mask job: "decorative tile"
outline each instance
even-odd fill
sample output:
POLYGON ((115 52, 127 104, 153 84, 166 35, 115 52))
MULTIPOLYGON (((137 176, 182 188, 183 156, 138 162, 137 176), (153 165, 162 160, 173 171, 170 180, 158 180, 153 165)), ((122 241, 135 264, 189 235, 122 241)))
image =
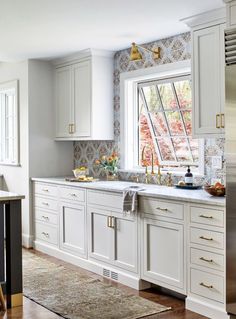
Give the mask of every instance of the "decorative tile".
MULTIPOLYGON (((75 166, 83 165, 87 165, 90 170, 90 173, 97 177, 100 176, 105 176, 104 171, 94 164, 94 161, 102 155, 108 155, 114 151, 119 153, 120 147, 120 75, 121 73, 155 66, 190 59, 191 57, 191 37, 190 32, 182 34, 148 43, 144 44, 145 47, 150 48, 161 47, 161 58, 157 60, 153 59, 152 54, 145 52, 141 52, 145 58, 141 61, 129 61, 130 48, 116 52, 114 56, 114 76, 113 80, 114 86, 114 142, 101 141, 75 142, 74 145, 74 158, 75 166)), ((205 139, 205 178, 196 178, 196 182, 210 182, 212 178, 221 178, 224 182, 225 178, 225 164, 222 170, 216 170, 212 169, 212 156, 219 155, 224 157, 224 139, 205 139)), ((129 173, 120 171, 120 178, 123 180, 132 180, 137 174, 129 173)), ((174 184, 184 177, 182 176, 173 176, 174 184)), ((145 174, 138 174, 140 181, 145 181, 145 174)), ((151 182, 156 183, 156 178, 152 178, 151 182)), ((166 178, 163 176, 163 182, 166 183, 166 178)))

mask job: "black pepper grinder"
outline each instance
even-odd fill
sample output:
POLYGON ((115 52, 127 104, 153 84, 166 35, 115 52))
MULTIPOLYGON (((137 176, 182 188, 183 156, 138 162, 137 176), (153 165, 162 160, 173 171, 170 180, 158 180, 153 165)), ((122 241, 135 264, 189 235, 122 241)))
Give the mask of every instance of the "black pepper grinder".
POLYGON ((191 173, 190 166, 188 166, 187 173, 185 175, 185 184, 189 186, 192 186, 193 184, 193 174, 191 173))

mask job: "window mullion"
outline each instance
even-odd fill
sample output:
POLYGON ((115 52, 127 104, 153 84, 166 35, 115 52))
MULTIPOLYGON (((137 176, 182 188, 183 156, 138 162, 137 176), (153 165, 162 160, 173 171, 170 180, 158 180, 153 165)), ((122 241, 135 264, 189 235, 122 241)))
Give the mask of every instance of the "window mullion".
POLYGON ((193 163, 193 156, 190 145, 188 137, 187 131, 184 120, 183 115, 181 111, 181 110, 178 97, 176 91, 174 84, 175 83, 171 83, 172 88, 177 104, 178 109, 182 122, 184 130, 187 143, 191 157, 193 163))
POLYGON ((168 122, 166 114, 164 108, 160 94, 159 90, 157 86, 157 85, 155 86, 158 97, 160 101, 160 105, 163 112, 164 117, 166 122, 168 132, 170 137, 171 145, 172 150, 176 161, 177 161, 177 158, 173 143, 173 141, 171 137, 172 136, 171 133, 168 122))

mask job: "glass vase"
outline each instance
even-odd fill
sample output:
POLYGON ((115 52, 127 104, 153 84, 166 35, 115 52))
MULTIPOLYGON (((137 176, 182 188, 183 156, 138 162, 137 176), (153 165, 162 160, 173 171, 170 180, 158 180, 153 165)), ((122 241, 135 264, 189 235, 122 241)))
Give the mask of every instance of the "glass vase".
POLYGON ((118 176, 116 172, 107 171, 107 181, 117 181, 118 180, 118 176))

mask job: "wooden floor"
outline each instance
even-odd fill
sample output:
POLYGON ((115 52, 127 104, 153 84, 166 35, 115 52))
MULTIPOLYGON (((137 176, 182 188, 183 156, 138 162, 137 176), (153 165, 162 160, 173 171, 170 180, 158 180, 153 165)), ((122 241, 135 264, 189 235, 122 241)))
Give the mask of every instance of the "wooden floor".
MULTIPOLYGON (((153 319, 205 319, 208 317, 204 317, 192 312, 185 309, 184 301, 168 295, 165 293, 159 291, 155 288, 151 288, 144 291, 138 291, 115 282, 109 280, 98 275, 52 257, 39 252, 33 252, 36 254, 42 256, 53 262, 58 264, 62 264, 67 267, 71 269, 75 269, 81 273, 85 273, 94 278, 97 278, 104 282, 109 283, 117 287, 121 288, 130 293, 131 292, 136 295, 172 308, 172 310, 159 314, 146 317, 144 318, 153 319)), ((24 303, 23 307, 17 307, 7 311, 4 315, 0 311, 0 319, 14 318, 15 319, 57 319, 61 318, 61 317, 49 311, 43 307, 28 299, 24 297, 24 303)))

